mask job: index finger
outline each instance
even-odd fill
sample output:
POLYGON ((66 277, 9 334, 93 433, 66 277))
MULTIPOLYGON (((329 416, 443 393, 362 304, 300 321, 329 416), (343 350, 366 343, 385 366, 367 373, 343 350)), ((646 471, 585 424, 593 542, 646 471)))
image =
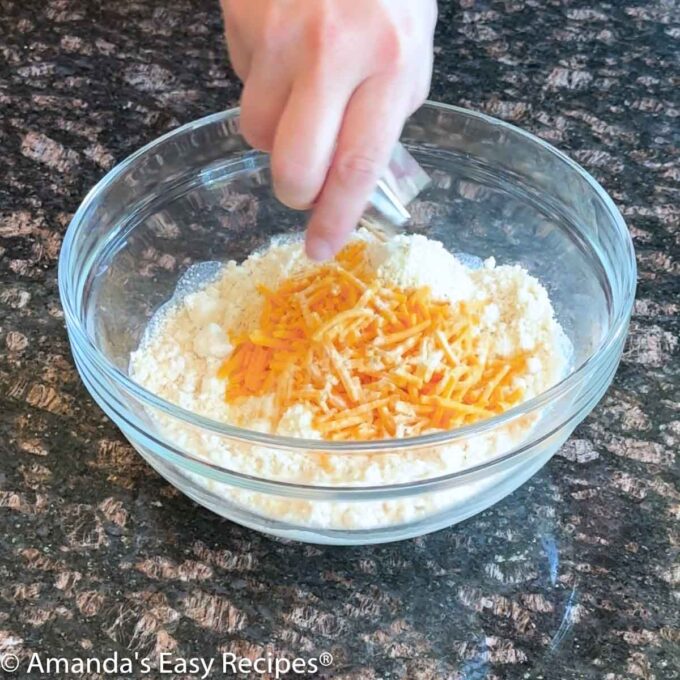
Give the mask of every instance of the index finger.
POLYGON ((356 89, 348 104, 332 162, 323 187, 317 199, 307 228, 306 251, 311 259, 324 260, 335 255, 345 243, 364 211, 371 194, 389 160, 391 152, 399 137, 405 118, 404 97, 394 82, 383 77, 374 77, 366 80, 356 89))

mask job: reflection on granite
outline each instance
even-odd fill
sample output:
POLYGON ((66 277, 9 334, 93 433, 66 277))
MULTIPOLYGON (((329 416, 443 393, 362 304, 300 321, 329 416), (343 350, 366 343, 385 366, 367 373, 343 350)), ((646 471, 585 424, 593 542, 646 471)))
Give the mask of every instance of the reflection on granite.
POLYGON ((627 220, 636 245, 641 279, 627 352, 611 391, 556 458, 526 486, 491 510, 452 529, 401 544, 352 549, 314 547, 275 541, 223 521, 178 494, 143 463, 88 397, 73 368, 57 294, 56 259, 66 224, 85 193, 116 161, 175 125, 236 103, 240 87, 226 64, 217 1, 0 0, 0 461, 0 652, 62 656, 158 656, 163 652, 208 658, 226 651, 253 658, 268 653, 307 657, 329 650, 335 659, 322 678, 547 678, 670 679, 680 677, 678 612, 680 492, 674 455, 680 440, 678 334, 678 235, 680 226, 677 71, 680 30, 678 5, 671 0, 624 0, 612 3, 559 0, 466 0, 442 2, 432 98, 476 108, 521 125, 560 147, 590 170, 612 194, 627 220))

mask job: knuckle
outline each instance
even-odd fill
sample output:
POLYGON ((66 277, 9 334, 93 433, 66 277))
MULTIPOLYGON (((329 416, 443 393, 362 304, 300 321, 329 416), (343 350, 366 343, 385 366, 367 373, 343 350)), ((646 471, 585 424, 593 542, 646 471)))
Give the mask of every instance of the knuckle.
POLYGON ((230 52, 229 55, 229 62, 234 72, 237 76, 242 82, 246 80, 248 72, 247 61, 238 55, 230 52))
POLYGON ((281 158, 279 154, 273 154, 271 162, 271 170, 276 196, 284 203, 293 209, 306 209, 313 201, 315 192, 307 175, 307 165, 291 158, 281 158))
POLYGON ((259 127, 250 122, 246 119, 242 119, 241 126, 241 133, 248 143, 255 149, 267 152, 271 151, 273 140, 273 136, 272 132, 261 127, 259 127))
POLYGON ((340 155, 336 162, 335 167, 336 175, 338 180, 342 185, 347 187, 362 186, 377 181, 381 170, 381 163, 377 155, 351 151, 340 155))
POLYGON ((341 34, 339 28, 338 22, 332 10, 331 5, 327 0, 315 0, 316 4, 315 11, 313 17, 309 22, 306 30, 308 44, 311 49, 313 54, 323 57, 334 52, 341 34))
POLYGON ((407 65, 408 59, 408 38, 397 26, 392 23, 388 23, 385 27, 379 38, 377 46, 380 63, 385 68, 389 70, 398 70, 407 65))
POLYGON ((273 143, 274 131, 271 126, 261 119, 255 107, 250 104, 252 98, 246 97, 242 99, 240 122, 240 130, 241 134, 252 147, 264 151, 270 151, 273 143))
POLYGON ((314 232, 316 236, 325 240, 330 240, 336 235, 337 225, 328 218, 328 216, 322 215, 315 220, 314 227, 314 232))

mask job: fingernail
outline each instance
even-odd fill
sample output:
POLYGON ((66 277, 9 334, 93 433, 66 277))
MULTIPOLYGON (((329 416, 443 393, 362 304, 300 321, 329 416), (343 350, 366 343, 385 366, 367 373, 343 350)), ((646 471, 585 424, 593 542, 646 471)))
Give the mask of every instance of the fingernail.
POLYGON ((306 253, 310 259, 318 261, 324 261, 332 258, 335 254, 335 250, 331 244, 323 238, 313 236, 306 239, 306 253))

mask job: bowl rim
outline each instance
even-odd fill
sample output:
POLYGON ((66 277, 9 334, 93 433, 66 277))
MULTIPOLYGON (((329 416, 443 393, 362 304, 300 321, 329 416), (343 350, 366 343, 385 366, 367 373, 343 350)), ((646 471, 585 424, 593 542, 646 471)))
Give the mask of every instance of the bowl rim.
MULTIPOLYGON (((204 126, 237 118, 240 114, 240 106, 213 113, 180 126, 151 141, 113 167, 86 195, 70 222, 63 241, 58 263, 58 286, 68 331, 72 338, 106 377, 146 405, 203 430, 243 442, 265 445, 279 449, 293 449, 317 452, 321 449, 334 453, 388 453, 408 449, 450 444, 485 433, 526 414, 542 409, 578 385, 591 368, 599 363, 627 330, 635 295, 637 269, 631 236, 620 212, 603 187, 583 168, 563 152, 530 132, 481 112, 427 99, 423 107, 449 112, 479 120, 497 128, 509 130, 557 157, 585 180, 602 201, 626 249, 628 263, 629 281, 606 333, 592 353, 566 376, 547 390, 499 415, 454 430, 437 432, 412 437, 363 441, 331 441, 269 434, 220 422, 190 411, 156 395, 134 381, 104 355, 86 332, 71 295, 69 262, 72 256, 74 236, 82 226, 89 208, 99 195, 136 161, 169 139, 204 126)), ((487 463, 498 463, 514 452, 514 448, 487 463)), ((478 466, 467 468, 470 472, 478 466)))

